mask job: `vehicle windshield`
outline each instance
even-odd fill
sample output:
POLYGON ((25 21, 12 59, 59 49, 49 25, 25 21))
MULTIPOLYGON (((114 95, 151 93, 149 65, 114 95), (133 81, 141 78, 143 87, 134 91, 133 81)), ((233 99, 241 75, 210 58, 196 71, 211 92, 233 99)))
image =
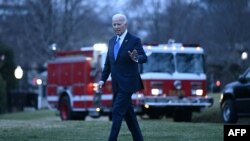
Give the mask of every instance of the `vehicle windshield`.
POLYGON ((204 58, 203 54, 191 54, 177 53, 174 58, 174 54, 170 53, 153 53, 148 56, 148 61, 143 66, 143 71, 144 73, 149 72, 161 72, 172 73, 176 71, 180 73, 203 73, 205 72, 204 67, 204 58), (176 61, 176 65, 175 67, 175 63, 176 61))
POLYGON ((178 53, 180 54, 176 54, 176 56, 177 72, 184 73, 202 73, 206 72, 204 70, 204 58, 203 54, 190 54, 178 53))
POLYGON ((169 53, 153 53, 148 56, 148 61, 143 66, 143 70, 144 74, 146 72, 162 72, 173 73, 175 69, 174 66, 174 59, 173 54, 169 53))

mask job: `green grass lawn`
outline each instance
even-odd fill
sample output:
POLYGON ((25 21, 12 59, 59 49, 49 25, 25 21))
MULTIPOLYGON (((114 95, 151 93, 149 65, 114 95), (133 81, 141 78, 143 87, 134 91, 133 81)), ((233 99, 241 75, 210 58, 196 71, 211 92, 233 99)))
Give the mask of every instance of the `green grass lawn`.
MULTIPOLYGON (((86 121, 61 121, 54 111, 44 110, 39 110, 32 112, 25 112, 15 113, 0 115, 0 141, 103 141, 107 140, 109 132, 111 126, 111 122, 107 118, 95 119, 88 118, 86 121)), ((200 113, 194 113, 192 122, 173 122, 173 120, 164 118, 160 120, 145 120, 138 118, 145 141, 223 141, 223 123, 221 122, 219 108, 219 94, 213 94, 212 97, 214 97, 214 106, 206 109, 200 113)), ((122 128, 119 135, 119 141, 132 141, 130 133, 125 123, 123 123, 122 128)))
MULTIPOLYGON (((102 141, 107 140, 111 124, 108 120, 103 121, 99 120, 83 121, 71 121, 63 122, 58 119, 52 118, 41 118, 33 120, 27 120, 23 119, 17 120, 10 119, 12 120, 4 119, 0 120, 0 141, 102 141)), ((217 123, 177 123, 170 121, 162 119, 163 120, 139 120, 145 141, 167 141, 165 140, 174 141, 202 141, 219 141, 223 141, 223 124, 217 123)), ((119 141, 132 141, 131 135, 127 128, 125 124, 123 124, 119 137, 119 141)))

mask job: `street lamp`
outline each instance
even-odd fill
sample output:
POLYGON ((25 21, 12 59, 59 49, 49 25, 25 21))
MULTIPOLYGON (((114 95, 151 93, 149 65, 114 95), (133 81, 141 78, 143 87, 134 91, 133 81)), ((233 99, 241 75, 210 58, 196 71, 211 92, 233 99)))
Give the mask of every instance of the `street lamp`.
POLYGON ((23 75, 23 71, 21 67, 22 66, 17 66, 14 72, 15 78, 19 80, 18 83, 19 91, 20 89, 20 79, 22 79, 23 75))
POLYGON ((54 43, 50 45, 50 47, 52 51, 56 51, 57 49, 57 45, 58 44, 54 43))
POLYGON ((242 51, 241 58, 243 61, 247 60, 248 56, 248 54, 245 50, 243 53, 242 51))
POLYGON ((246 64, 245 66, 246 61, 248 58, 248 54, 245 50, 243 53, 242 51, 241 57, 243 64, 244 70, 245 68, 246 64))

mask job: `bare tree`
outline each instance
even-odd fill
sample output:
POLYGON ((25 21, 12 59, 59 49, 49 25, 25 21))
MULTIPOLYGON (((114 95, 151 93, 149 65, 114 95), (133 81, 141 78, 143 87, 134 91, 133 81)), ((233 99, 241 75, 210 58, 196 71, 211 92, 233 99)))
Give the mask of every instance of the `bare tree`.
MULTIPOLYGON (((97 3, 92 0, 26 0, 22 0, 22 3, 2 3, 2 6, 8 5, 4 8, 6 9, 12 14, 5 16, 9 19, 4 20, 7 21, 0 26, 5 27, 3 33, 8 36, 3 37, 5 41, 6 41, 12 46, 16 53, 16 59, 18 64, 29 67, 33 64, 41 65, 48 60, 51 55, 51 53, 48 47, 52 44, 56 44, 59 49, 63 50, 81 48, 79 47, 93 45, 97 40, 102 41, 107 38, 105 33, 106 29, 102 27, 103 25, 100 17, 96 11, 97 3)), ((103 10, 99 10, 99 12, 103 10)))
POLYGON ((242 61, 240 57, 241 53, 245 50, 245 51, 249 52, 248 47, 250 43, 249 39, 250 37, 250 33, 246 30, 250 28, 250 9, 249 4, 250 4, 248 0, 242 0, 238 1, 232 0, 222 0, 218 1, 214 0, 206 0, 205 3, 206 12, 205 14, 207 21, 204 26, 207 28, 205 36, 207 40, 205 44, 206 44, 207 48, 207 52, 210 56, 210 65, 212 62, 218 66, 223 69, 216 69, 220 71, 212 72, 213 73, 222 74, 228 77, 224 77, 219 75, 216 75, 225 82, 231 81, 237 78, 239 74, 243 71, 242 61))
POLYGON ((167 43, 168 39, 173 38, 180 42, 194 42, 199 41, 200 36, 196 33, 199 31, 196 26, 202 16, 201 14, 202 10, 198 4, 198 2, 189 2, 181 0, 162 1, 156 0, 150 0, 148 1, 131 1, 131 3, 134 15, 136 15, 136 24, 133 23, 134 29, 139 29, 146 31, 147 35, 144 39, 146 42, 150 42, 167 43))

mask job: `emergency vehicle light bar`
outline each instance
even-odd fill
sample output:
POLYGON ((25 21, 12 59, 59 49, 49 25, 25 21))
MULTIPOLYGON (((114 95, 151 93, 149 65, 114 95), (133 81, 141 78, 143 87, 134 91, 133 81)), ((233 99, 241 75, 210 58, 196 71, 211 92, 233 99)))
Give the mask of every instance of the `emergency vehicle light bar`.
POLYGON ((181 43, 176 43, 172 45, 171 46, 167 44, 152 45, 144 45, 146 48, 150 50, 150 49, 158 47, 159 48, 161 48, 165 50, 171 49, 174 50, 179 49, 184 50, 184 48, 181 43))
POLYGON ((203 49, 199 46, 184 46, 180 43, 176 44, 178 43, 176 43, 170 46, 167 44, 160 44, 157 46, 146 45, 146 47, 144 44, 144 48, 148 50, 154 49, 155 48, 165 50, 181 50, 183 51, 188 49, 188 50, 192 48, 198 51, 200 51, 203 49))

